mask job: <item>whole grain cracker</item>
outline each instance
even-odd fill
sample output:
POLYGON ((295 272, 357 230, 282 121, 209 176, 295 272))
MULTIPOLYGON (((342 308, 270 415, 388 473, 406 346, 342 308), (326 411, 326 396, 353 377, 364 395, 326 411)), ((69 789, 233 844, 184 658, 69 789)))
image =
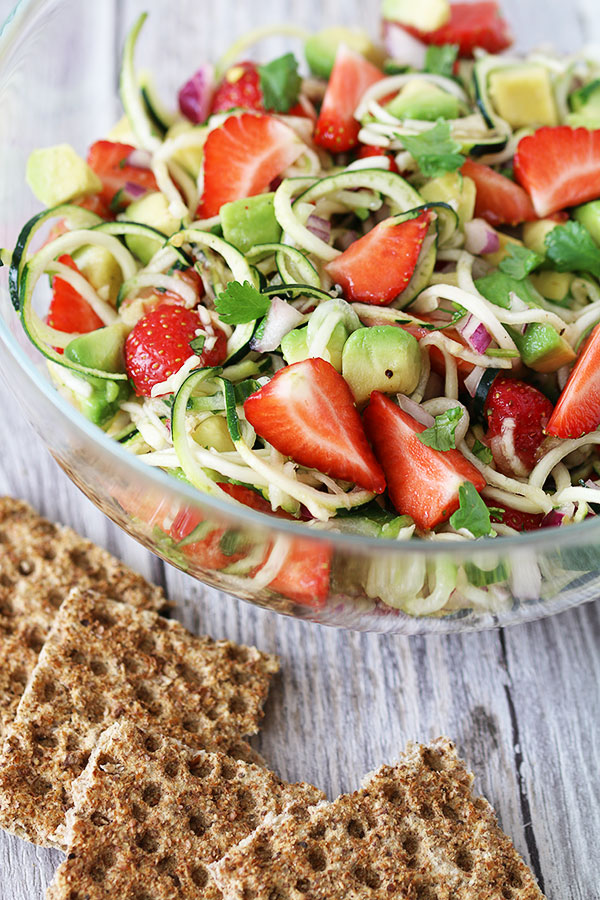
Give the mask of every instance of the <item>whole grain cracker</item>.
POLYGON ((323 799, 323 794, 312 786, 283 784, 272 772, 216 754, 193 750, 155 732, 143 731, 127 721, 113 725, 102 735, 83 774, 73 785, 74 808, 68 814, 67 859, 59 868, 46 897, 50 900, 150 897, 154 900, 177 898, 217 899, 221 896, 206 867, 253 831, 266 814, 277 814, 296 802, 304 808, 323 799))
POLYGON ((0 826, 37 844, 62 846, 65 811, 71 806, 71 784, 82 772, 101 732, 121 717, 128 717, 143 727, 151 727, 195 747, 219 750, 245 758, 257 758, 241 736, 257 732, 270 679, 279 666, 275 658, 258 650, 190 634, 181 624, 103 597, 91 591, 74 591, 61 606, 7 734, 0 758, 0 826))
POLYGON ((161 589, 150 584, 110 554, 64 526, 57 525, 41 517, 26 502, 0 496, 0 740, 4 734, 7 723, 12 720, 26 683, 35 665, 58 608, 73 586, 92 587, 117 600, 121 600, 139 608, 160 609, 167 605, 161 589))
POLYGON ((306 811, 280 815, 264 825, 209 869, 226 900, 364 900, 410 900, 544 900, 533 876, 501 829, 487 800, 472 795, 472 778, 451 742, 442 738, 428 746, 411 745, 396 767, 384 767, 366 778, 360 791, 306 811))

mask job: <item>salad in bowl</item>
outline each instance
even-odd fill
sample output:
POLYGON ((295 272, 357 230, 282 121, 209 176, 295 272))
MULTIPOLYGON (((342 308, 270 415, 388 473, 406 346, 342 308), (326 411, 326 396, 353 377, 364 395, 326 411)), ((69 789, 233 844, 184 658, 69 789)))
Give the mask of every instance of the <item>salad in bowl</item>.
MULTIPOLYGON (((411 569, 377 562, 348 574, 355 594, 367 602, 413 615, 442 615, 537 598, 544 575, 536 570, 522 590, 495 551, 506 537, 553 527, 564 529, 595 515, 600 491, 600 60, 586 51, 564 58, 537 51, 522 59, 510 55, 510 31, 495 3, 384 0, 381 44, 358 29, 332 28, 309 35, 291 26, 249 33, 214 66, 205 62, 179 90, 176 112, 163 104, 150 77, 135 70, 135 50, 146 16, 135 22, 124 47, 120 87, 125 116, 82 157, 67 143, 38 149, 28 158, 27 181, 45 209, 24 225, 14 250, 3 250, 13 304, 28 337, 43 355, 57 390, 112 439, 144 463, 213 498, 306 525, 306 533, 350 534, 389 541, 442 542, 474 552, 471 563, 445 558, 432 572, 419 554, 411 569), (253 45, 277 29, 302 40, 304 62, 291 53, 259 63, 249 60, 253 45)), ((249 549, 239 532, 219 529, 188 508, 149 511, 123 492, 122 507, 162 534, 176 565, 197 564, 315 609, 325 604, 338 573, 327 541, 277 541, 249 549)))

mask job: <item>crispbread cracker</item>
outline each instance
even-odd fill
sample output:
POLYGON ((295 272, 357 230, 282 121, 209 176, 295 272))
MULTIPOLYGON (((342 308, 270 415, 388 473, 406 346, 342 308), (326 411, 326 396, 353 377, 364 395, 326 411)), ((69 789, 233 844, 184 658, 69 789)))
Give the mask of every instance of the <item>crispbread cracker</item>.
POLYGON ((122 600, 140 608, 160 609, 167 603, 161 589, 150 584, 108 553, 64 526, 56 525, 41 517, 25 502, 5 497, 0 499, 0 739, 4 734, 6 725, 13 718, 19 701, 58 608, 73 586, 93 587, 118 600, 122 600))
POLYGON ((505 834, 499 828, 493 810, 485 799, 471 795, 473 777, 458 758, 452 742, 442 738, 429 746, 411 746, 396 767, 384 767, 366 778, 362 790, 298 814, 282 814, 260 828, 210 869, 226 900, 273 900, 280 897, 289 900, 394 900, 418 900, 544 900, 534 878, 505 834))
POLYGON ((9 727, 0 758, 0 826, 37 844, 61 846, 65 812, 71 805, 71 783, 80 775, 101 732, 121 717, 129 717, 140 726, 159 730, 192 746, 216 750, 252 759, 252 749, 240 737, 257 731, 271 676, 278 668, 276 658, 253 649, 190 634, 180 624, 102 597, 91 591, 74 591, 61 607, 18 708, 14 722, 9 727))
POLYGON ((47 900, 130 898, 218 900, 220 895, 205 865, 219 859, 232 846, 249 835, 266 814, 277 814, 290 804, 298 803, 304 808, 323 799, 323 794, 312 786, 283 784, 273 773, 218 754, 194 751, 155 732, 142 731, 128 722, 114 724, 101 737, 82 776, 73 785, 75 808, 68 813, 68 859, 61 865, 47 894, 47 900))

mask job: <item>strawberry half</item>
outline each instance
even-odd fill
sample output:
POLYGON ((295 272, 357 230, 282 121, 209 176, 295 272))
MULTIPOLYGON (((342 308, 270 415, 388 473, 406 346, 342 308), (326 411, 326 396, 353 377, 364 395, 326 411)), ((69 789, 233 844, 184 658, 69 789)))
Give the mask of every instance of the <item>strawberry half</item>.
POLYGON ((385 489, 385 477, 369 445, 350 390, 346 382, 330 363, 318 358, 299 362, 281 369, 267 385, 247 399, 244 405, 246 417, 257 433, 271 444, 281 453, 308 468, 314 468, 334 478, 350 482, 375 493, 382 493, 385 489))
POLYGON ((600 326, 596 326, 581 351, 567 382, 558 400, 546 429, 547 433, 562 438, 576 438, 595 430, 600 424, 600 326))
POLYGON ((264 110, 263 97, 258 69, 255 63, 248 61, 243 61, 228 69, 216 90, 211 107, 211 114, 225 111, 236 108, 260 111, 264 110))
POLYGON ((484 410, 487 423, 487 439, 497 467, 503 473, 509 476, 525 477, 531 472, 537 461, 537 453, 545 437, 545 431, 553 412, 553 405, 541 392, 531 385, 519 380, 499 375, 494 381, 486 399, 484 410))
POLYGON ((382 393, 374 391, 364 415, 365 430, 386 475, 390 499, 399 513, 410 515, 420 529, 431 529, 448 519, 459 506, 459 487, 466 481, 471 481, 479 492, 487 484, 479 471, 456 449, 443 452, 430 448, 417 438, 426 428, 401 409, 382 393))
POLYGON ((273 181, 303 153, 305 146, 290 128, 274 117, 247 113, 239 116, 232 116, 210 133, 204 146, 204 194, 196 215, 202 218, 208 218, 218 214, 222 205, 228 202, 265 192, 273 181))
POLYGON ((341 285, 348 301, 388 306, 407 286, 413 274, 428 230, 434 215, 428 209, 415 218, 398 223, 392 218, 383 221, 365 235, 352 243, 346 251, 326 265, 326 270, 336 284, 341 285))
POLYGON ((446 24, 431 32, 421 32, 409 26, 405 29, 426 43, 439 45, 450 44, 459 44, 459 57, 468 58, 473 56, 476 48, 480 48, 492 54, 496 54, 509 47, 513 41, 509 26, 501 14, 497 2, 462 2, 450 4, 450 19, 446 24))
POLYGON ((502 523, 520 532, 536 530, 543 527, 543 522, 545 518, 545 514, 527 513, 517 510, 495 501, 486 499, 485 502, 490 508, 490 519, 492 523, 502 523), (502 510, 501 514, 495 511, 502 510))
POLYGON ((360 124, 354 117, 354 113, 367 89, 384 77, 381 71, 361 55, 342 44, 338 50, 317 123, 314 140, 319 145, 333 153, 345 152, 357 146, 360 124))
POLYGON ((99 196, 109 207, 114 203, 115 195, 124 190, 126 196, 121 206, 125 206, 130 202, 146 192, 157 191, 158 187, 154 174, 150 168, 131 164, 128 161, 135 149, 132 145, 103 140, 95 143, 90 147, 88 155, 88 163, 103 183, 103 189, 99 196))
MULTIPOLYGON (((126 369, 138 396, 151 396, 152 388, 179 370, 185 361, 194 354, 189 344, 197 337, 197 331, 203 328, 197 312, 177 305, 162 304, 138 321, 126 340, 125 349, 126 369)), ((227 344, 225 333, 220 329, 215 329, 216 343, 209 349, 205 350, 198 357, 198 367, 219 365, 225 359, 227 344)))
POLYGON ((523 222, 535 220, 537 216, 530 197, 526 191, 519 185, 487 166, 468 159, 461 168, 461 173, 474 181, 476 186, 476 194, 475 217, 480 217, 495 225, 503 224, 516 225, 523 222))
POLYGON ((395 160, 395 155, 392 151, 386 150, 381 147, 369 145, 362 145, 357 155, 357 159, 365 159, 373 157, 386 157, 388 160, 388 170, 400 175, 400 170, 399 170, 395 160))
POLYGON ((525 137, 519 142, 514 160, 514 171, 519 182, 529 192, 537 215, 542 218, 562 209, 587 202, 600 196, 600 130, 592 131, 585 128, 574 129, 566 126, 540 128, 533 135, 525 137))
MULTIPOLYGON (((52 298, 47 317, 47 324, 56 329, 67 333, 80 334, 87 333, 103 327, 104 323, 84 298, 65 280, 56 275, 52 281, 52 298)), ((58 261, 79 273, 77 265, 69 255, 60 256, 58 261)))

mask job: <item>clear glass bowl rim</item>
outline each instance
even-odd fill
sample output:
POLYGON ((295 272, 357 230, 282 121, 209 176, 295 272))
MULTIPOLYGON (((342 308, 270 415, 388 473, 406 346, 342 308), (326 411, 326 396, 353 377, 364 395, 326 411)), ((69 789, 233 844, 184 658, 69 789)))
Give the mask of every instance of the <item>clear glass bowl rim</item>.
MULTIPOLYGON (((528 532, 514 537, 504 536, 452 543, 417 540, 389 541, 371 537, 314 529, 299 523, 278 518, 243 507, 237 507, 204 494, 182 482, 178 482, 159 469, 145 465, 85 418, 58 393, 27 356, 14 338, 4 319, 0 315, 0 339, 38 389, 59 411, 75 429, 80 431, 142 479, 148 480, 154 488, 177 494, 194 505, 199 503, 231 519, 236 519, 245 524, 329 544, 341 550, 366 552, 374 551, 381 555, 393 555, 407 553, 433 557, 447 555, 450 551, 453 556, 468 557, 474 552, 493 551, 499 554, 505 551, 534 551, 538 552, 576 545, 588 545, 596 539, 600 542, 600 516, 562 529, 551 528, 528 532)), ((30 11, 45 4, 49 0, 19 0, 0 27, 0 67, 4 51, 11 41, 19 39, 19 22, 26 19, 30 11)))

